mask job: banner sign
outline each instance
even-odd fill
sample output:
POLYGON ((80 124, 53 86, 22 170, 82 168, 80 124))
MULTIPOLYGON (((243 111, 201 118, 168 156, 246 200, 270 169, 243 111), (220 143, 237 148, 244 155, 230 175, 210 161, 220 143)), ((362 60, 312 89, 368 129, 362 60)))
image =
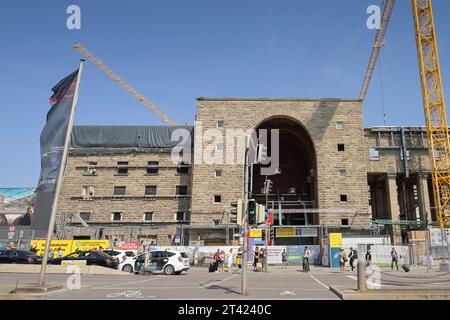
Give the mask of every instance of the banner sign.
POLYGON ((250 238, 262 238, 262 229, 253 229, 251 230, 250 231, 250 238))
POLYGON ((275 236, 278 238, 285 237, 317 237, 318 233, 317 228, 313 227, 277 227, 275 236))
MULTIPOLYGON (((62 256, 65 256, 78 250, 82 251, 87 250, 100 250, 100 247, 107 249, 109 244, 109 240, 52 240, 50 244, 50 249, 54 251, 54 256, 52 257, 57 257, 60 248, 62 252, 62 256)), ((37 255, 42 256, 45 251, 45 246, 46 240, 32 240, 29 246, 35 247, 37 251, 37 255)))
POLYGON ((330 233, 329 236, 329 242, 330 248, 341 248, 342 246, 342 234, 340 233, 330 233))

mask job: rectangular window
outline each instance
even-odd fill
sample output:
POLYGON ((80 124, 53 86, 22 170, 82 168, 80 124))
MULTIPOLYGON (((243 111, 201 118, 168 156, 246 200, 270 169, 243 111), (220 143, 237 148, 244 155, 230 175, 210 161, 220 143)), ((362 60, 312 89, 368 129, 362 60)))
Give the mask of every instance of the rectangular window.
POLYGON ((89 221, 91 216, 91 212, 80 212, 79 214, 81 218, 82 219, 87 222, 88 221, 89 221))
POLYGON ((344 122, 342 121, 337 121, 336 124, 336 129, 344 129, 344 122))
POLYGON ((339 177, 346 177, 346 169, 339 169, 339 177))
POLYGON ((188 194, 188 190, 187 186, 176 186, 176 195, 181 195, 183 196, 188 194))
POLYGON ((117 174, 122 175, 127 175, 128 173, 128 167, 129 163, 127 162, 122 161, 117 163, 117 174))
POLYGON ((371 161, 375 161, 380 160, 379 155, 379 151, 375 148, 370 148, 369 151, 369 157, 371 161))
POLYGON ((347 202, 347 195, 343 194, 341 194, 340 197, 340 201, 343 202, 347 202))
POLYGON ((82 195, 83 199, 86 200, 91 200, 93 198, 94 194, 94 186, 83 186, 82 195))
POLYGON ((182 222, 187 221, 187 216, 186 212, 182 211, 176 213, 176 221, 178 221, 182 222))
POLYGON ((96 175, 97 171, 97 162, 89 161, 87 167, 85 174, 90 175, 96 175))
POLYGON ((179 164, 177 167, 177 173, 180 174, 188 174, 189 172, 189 166, 184 164, 179 164))
POLYGON ((213 225, 218 226, 216 225, 220 225, 220 220, 213 220, 213 225))
POLYGON ((113 212, 112 215, 112 221, 121 221, 122 219, 122 213, 120 212, 113 212))
POLYGON ((154 175, 158 174, 159 170, 159 162, 157 161, 149 161, 148 164, 147 170, 147 174, 151 174, 154 175))
POLYGON ((222 177, 222 170, 220 169, 216 169, 215 172, 215 177, 222 177))
POLYGON ((214 195, 214 203, 221 203, 222 201, 221 195, 214 195))
POLYGON ((116 186, 118 187, 114 187, 114 196, 117 197, 123 197, 125 195, 126 191, 126 187, 124 186, 116 186))
POLYGON ((224 128, 224 121, 217 121, 217 128, 221 128, 220 129, 224 128))
POLYGON ((157 186, 145 186, 145 195, 148 196, 152 196, 156 195, 157 191, 157 186))
POLYGON ((337 147, 338 151, 345 151, 345 145, 343 144, 338 144, 337 147))
POLYGON ((348 226, 349 224, 349 220, 347 219, 341 219, 341 225, 344 226, 348 226))
POLYGON ((150 222, 154 220, 153 219, 154 213, 152 212, 145 212, 144 215, 144 221, 150 222))

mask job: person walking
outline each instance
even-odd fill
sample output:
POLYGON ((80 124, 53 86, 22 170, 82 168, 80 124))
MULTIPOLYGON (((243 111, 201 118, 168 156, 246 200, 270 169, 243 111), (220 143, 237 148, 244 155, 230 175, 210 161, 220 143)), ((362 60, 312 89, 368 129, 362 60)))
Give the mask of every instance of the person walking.
POLYGON ((311 252, 308 248, 307 245, 304 250, 303 257, 303 271, 305 272, 309 272, 310 270, 310 257, 312 256, 311 252))
POLYGON ((365 256, 366 262, 367 267, 371 267, 372 261, 372 256, 370 248, 369 251, 368 249, 365 256))
POLYGON ((399 270, 398 266, 398 262, 399 258, 398 254, 395 249, 396 248, 392 248, 391 255, 391 270, 393 270, 393 267, 394 263, 395 263, 397 271, 399 270))
POLYGON ((238 268, 237 272, 238 271, 239 272, 241 268, 242 264, 243 252, 243 248, 241 247, 243 246, 239 247, 236 259, 236 264, 238 268))
POLYGON ((349 256, 348 256, 350 260, 349 263, 352 271, 354 271, 355 268, 353 264, 356 259, 358 258, 357 251, 355 248, 354 250, 351 246, 350 251, 349 256))
POLYGON ((287 269, 288 258, 287 254, 286 249, 283 249, 282 256, 282 269, 287 269))
POLYGON ((256 246, 253 252, 253 263, 254 271, 257 271, 257 266, 259 254, 259 250, 258 246, 256 246))
POLYGON ((341 249, 339 253, 339 260, 340 270, 341 272, 345 272, 345 264, 347 260, 346 254, 344 250, 345 249, 341 249))
POLYGON ((220 249, 217 249, 216 253, 214 255, 215 266, 214 267, 214 272, 219 272, 220 256, 220 249))
POLYGON ((261 265, 261 271, 264 271, 265 269, 266 258, 265 249, 263 248, 260 249, 259 257, 259 261, 261 265))
POLYGON ((226 254, 226 269, 229 273, 231 271, 232 265, 232 249, 229 250, 231 251, 226 254))
POLYGON ((221 250, 220 255, 220 259, 219 264, 220 272, 224 272, 225 260, 225 254, 224 250, 221 250))

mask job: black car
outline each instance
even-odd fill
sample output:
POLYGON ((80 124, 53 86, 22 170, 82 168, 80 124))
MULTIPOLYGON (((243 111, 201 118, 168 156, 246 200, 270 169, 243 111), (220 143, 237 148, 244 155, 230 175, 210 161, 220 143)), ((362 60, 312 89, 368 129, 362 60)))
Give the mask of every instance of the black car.
POLYGON ((9 263, 32 264, 40 264, 42 261, 42 257, 39 256, 32 252, 27 251, 23 250, 0 250, 0 263, 9 263))
POLYGON ((62 261, 68 260, 77 261, 86 261, 86 265, 96 265, 111 268, 117 268, 118 264, 118 260, 115 258, 101 251, 78 251, 80 252, 75 252, 61 258, 57 258, 49 259, 48 263, 53 264, 60 265, 62 261))

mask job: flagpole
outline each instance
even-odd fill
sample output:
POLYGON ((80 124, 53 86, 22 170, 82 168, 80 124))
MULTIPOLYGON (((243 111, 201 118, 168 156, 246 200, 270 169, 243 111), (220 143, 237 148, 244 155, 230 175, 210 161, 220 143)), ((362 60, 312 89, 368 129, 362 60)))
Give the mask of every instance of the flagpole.
POLYGON ((44 280, 48 259, 48 253, 50 249, 51 240, 54 228, 55 223, 59 197, 64 176, 68 153, 69 144, 72 131, 75 113, 79 90, 80 81, 83 68, 84 60, 80 60, 80 66, 79 66, 75 90, 71 108, 69 122, 65 140, 63 153, 61 163, 59 170, 57 182, 51 214, 47 235, 44 254, 40 272, 39 281, 39 286, 44 286, 44 280))

